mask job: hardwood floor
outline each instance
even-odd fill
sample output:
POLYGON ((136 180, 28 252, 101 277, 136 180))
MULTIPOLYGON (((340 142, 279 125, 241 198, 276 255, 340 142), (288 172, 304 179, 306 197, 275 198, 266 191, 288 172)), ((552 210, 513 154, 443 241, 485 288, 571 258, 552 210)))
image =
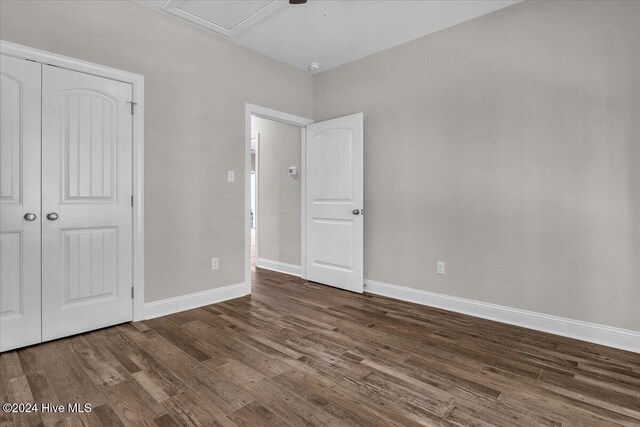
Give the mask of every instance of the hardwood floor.
POLYGON ((328 425, 333 426, 502 425, 506 426, 615 425, 640 425, 640 355, 377 296, 353 294, 259 269, 254 273, 254 295, 153 320, 117 326, 0 355, 0 402, 92 403, 93 411, 81 414, 53 413, 8 414, 0 411, 0 425, 72 425, 245 426, 328 425))

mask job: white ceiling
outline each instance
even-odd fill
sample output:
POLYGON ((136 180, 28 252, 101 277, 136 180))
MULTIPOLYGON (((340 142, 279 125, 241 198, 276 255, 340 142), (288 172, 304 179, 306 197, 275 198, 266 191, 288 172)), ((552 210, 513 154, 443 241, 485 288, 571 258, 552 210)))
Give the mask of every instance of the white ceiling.
POLYGON ((516 3, 522 0, 309 0, 306 5, 289 5, 287 0, 133 0, 137 3, 162 13, 170 14, 241 45, 306 71, 310 63, 320 63, 320 72, 483 15, 516 3))

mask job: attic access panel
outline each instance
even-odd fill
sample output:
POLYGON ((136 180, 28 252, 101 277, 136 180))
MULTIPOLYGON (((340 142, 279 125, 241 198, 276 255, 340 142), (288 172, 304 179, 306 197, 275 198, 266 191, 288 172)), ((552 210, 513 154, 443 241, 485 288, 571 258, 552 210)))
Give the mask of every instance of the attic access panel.
POLYGON ((162 6, 162 10, 215 32, 227 38, 232 38, 268 16, 287 3, 279 0, 216 1, 200 0, 171 0, 162 6))

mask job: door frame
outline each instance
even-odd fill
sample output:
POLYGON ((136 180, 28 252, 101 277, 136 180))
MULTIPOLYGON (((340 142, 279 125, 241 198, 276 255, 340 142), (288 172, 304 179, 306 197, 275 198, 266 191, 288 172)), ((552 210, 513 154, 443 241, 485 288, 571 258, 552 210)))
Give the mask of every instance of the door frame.
POLYGON ((132 320, 137 321, 144 320, 144 286, 145 282, 144 269, 144 76, 88 62, 6 41, 0 39, 0 53, 6 55, 83 73, 131 84, 135 113, 132 117, 132 143, 133 155, 132 168, 133 178, 132 189, 134 200, 132 224, 133 228, 132 238, 133 274, 133 285, 134 291, 132 320))
POLYGON ((254 203, 255 207, 253 220, 255 233, 255 243, 254 241, 256 260, 256 265, 259 258, 259 252, 258 229, 259 225, 258 221, 259 203, 259 156, 260 134, 259 132, 252 132, 251 136, 251 140, 256 139, 256 145, 254 154, 255 156, 255 167, 254 171, 255 179, 255 186, 254 193, 255 201, 254 203))
MULTIPOLYGON (((314 122, 313 120, 303 117, 255 105, 249 103, 245 103, 245 191, 245 210, 244 220, 245 238, 245 275, 244 279, 245 287, 245 294, 251 294, 251 231, 250 226, 251 186, 250 182, 251 166, 251 139, 252 135, 251 124, 251 117, 255 116, 271 120, 294 125, 300 127, 301 137, 301 169, 300 173, 302 189, 301 206, 301 274, 302 278, 306 278, 306 226, 306 192, 305 188, 306 178, 306 126, 314 122)), ((258 230, 256 226, 256 246, 258 230)), ((256 212, 258 209, 256 202, 256 212)))

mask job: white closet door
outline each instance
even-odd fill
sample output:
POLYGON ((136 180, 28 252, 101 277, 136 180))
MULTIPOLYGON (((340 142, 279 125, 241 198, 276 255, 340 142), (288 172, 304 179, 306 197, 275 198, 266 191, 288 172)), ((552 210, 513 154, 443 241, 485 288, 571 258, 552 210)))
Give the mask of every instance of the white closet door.
POLYGON ((41 291, 40 274, 41 270, 40 245, 41 222, 40 207, 40 136, 41 64, 2 55, 0 59, 0 248, 0 352, 41 342, 41 291))
POLYGON ((42 175, 42 256, 43 280, 42 289, 43 340, 48 340, 132 320, 132 120, 129 102, 132 98, 132 86, 125 83, 49 66, 42 66, 42 148, 43 152, 42 175))
POLYGON ((363 293, 363 113, 312 124, 307 127, 306 167, 306 273, 309 280, 356 292, 363 293))

